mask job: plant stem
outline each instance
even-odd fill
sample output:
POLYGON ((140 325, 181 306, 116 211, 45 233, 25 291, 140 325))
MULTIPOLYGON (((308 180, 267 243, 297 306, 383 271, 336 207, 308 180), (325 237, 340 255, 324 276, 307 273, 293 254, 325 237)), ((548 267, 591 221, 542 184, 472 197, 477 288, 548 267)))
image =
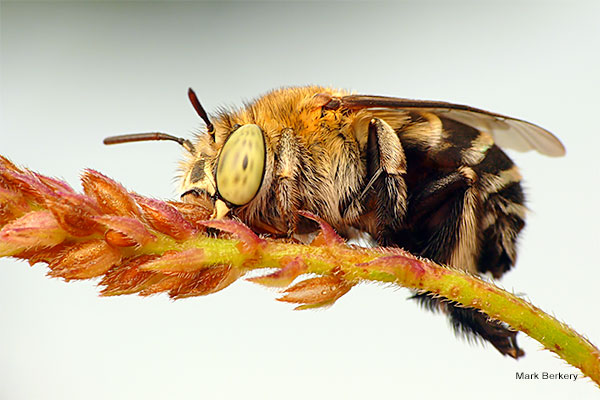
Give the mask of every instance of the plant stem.
MULTIPOLYGON (((427 291, 457 302, 465 306, 476 308, 495 318, 528 335, 570 364, 578 368, 598 385, 600 385, 600 351, 591 343, 568 326, 521 298, 477 277, 461 271, 444 267, 427 260, 421 260, 400 250, 379 248, 367 249, 343 245, 329 246, 311 246, 273 242, 268 242, 262 250, 263 258, 250 257, 246 262, 237 256, 233 257, 238 263, 242 262, 247 269, 278 268, 289 259, 299 257, 306 264, 308 273, 323 274, 332 274, 337 268, 347 281, 356 282, 366 280, 393 283, 400 286, 421 291, 427 291)), ((215 242, 204 248, 207 262, 213 261, 222 261, 223 253, 231 255, 235 247, 229 239, 208 239, 215 242)))

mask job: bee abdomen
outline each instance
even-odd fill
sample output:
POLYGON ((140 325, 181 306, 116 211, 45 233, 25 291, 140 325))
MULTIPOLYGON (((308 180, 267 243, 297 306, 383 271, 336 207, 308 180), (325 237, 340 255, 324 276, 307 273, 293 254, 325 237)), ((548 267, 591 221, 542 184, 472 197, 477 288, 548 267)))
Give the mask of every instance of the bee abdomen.
POLYGON ((515 264, 517 253, 516 249, 518 235, 525 225, 525 198, 521 184, 521 176, 517 167, 495 144, 490 148, 482 162, 473 168, 480 177, 478 184, 481 192, 482 202, 482 207, 480 212, 479 229, 481 240, 479 255, 477 263, 477 270, 481 273, 489 272, 497 278, 510 269, 515 264))
MULTIPOLYGON (((515 261, 517 237, 524 225, 525 209, 520 173, 510 158, 495 144, 489 134, 446 118, 439 118, 441 124, 437 123, 435 116, 427 115, 429 128, 438 128, 438 134, 403 136, 403 132, 398 133, 404 141, 407 156, 409 189, 407 223, 405 227, 389 235, 387 242, 404 248, 414 253, 438 262, 475 273, 491 272, 497 278, 511 268, 515 261)), ((477 337, 488 341, 503 354, 516 358, 524 354, 516 342, 516 333, 500 322, 490 320, 488 316, 472 308, 465 308, 453 302, 438 298, 429 293, 421 293, 414 297, 429 308, 442 310, 448 315, 455 330, 470 337, 477 337)))

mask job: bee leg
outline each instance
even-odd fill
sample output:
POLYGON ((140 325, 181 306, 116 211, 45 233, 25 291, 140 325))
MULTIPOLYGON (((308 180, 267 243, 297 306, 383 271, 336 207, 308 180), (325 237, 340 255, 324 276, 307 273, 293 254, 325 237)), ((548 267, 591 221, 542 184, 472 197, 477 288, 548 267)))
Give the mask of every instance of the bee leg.
MULTIPOLYGON (((480 269, 477 257, 481 244, 491 239, 480 234, 477 222, 481 219, 482 207, 474 172, 468 167, 462 167, 454 171, 435 178, 413 189, 409 198, 405 227, 388 240, 414 253, 430 259, 475 273, 480 269)), ((448 315, 455 332, 480 338, 489 342, 501 353, 517 359, 525 353, 518 346, 516 340, 517 333, 501 322, 493 320, 487 315, 475 309, 462 306, 445 298, 436 297, 430 293, 420 293, 413 297, 430 310, 440 310, 448 315)))
POLYGON ((285 223, 288 237, 292 235, 296 227, 297 221, 297 212, 299 208, 299 198, 297 176, 300 167, 301 151, 291 129, 286 129, 281 133, 281 137, 276 151, 274 192, 275 196, 276 209, 285 223))
POLYGON ((404 175, 406 171, 406 160, 403 148, 397 135, 391 126, 381 119, 373 118, 370 122, 368 130, 366 186, 360 199, 365 197, 367 192, 373 189, 376 194, 376 210, 377 230, 375 239, 381 243, 392 232, 396 231, 402 224, 406 211, 407 190, 404 175))
POLYGON ((487 314, 471 308, 465 308, 456 303, 452 302, 447 304, 448 312, 450 316, 450 320, 456 333, 468 335, 475 335, 475 337, 480 337, 491 343, 501 354, 517 359, 525 354, 523 350, 518 346, 516 338, 518 332, 510 329, 507 325, 499 321, 491 319, 487 314))
POLYGON ((525 200, 520 181, 520 174, 511 181, 506 182, 503 186, 489 193, 487 200, 484 204, 481 227, 483 240, 478 263, 478 270, 482 273, 489 272, 496 278, 500 277, 514 265, 517 254, 516 244, 518 236, 525 224, 525 215, 527 210, 524 204, 525 200))

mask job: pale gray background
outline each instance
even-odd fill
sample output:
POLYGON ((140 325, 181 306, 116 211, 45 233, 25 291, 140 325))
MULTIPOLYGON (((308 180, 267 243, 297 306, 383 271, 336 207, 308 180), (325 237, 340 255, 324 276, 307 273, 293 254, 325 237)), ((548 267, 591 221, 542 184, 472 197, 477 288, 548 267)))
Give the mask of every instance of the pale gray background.
MULTIPOLYGON (((33 4, 1 3, 1 77, 2 115, 0 153, 22 165, 64 179, 79 188, 78 176, 85 167, 95 168, 143 194, 171 200, 176 194, 173 178, 183 149, 172 143, 146 143, 104 148, 100 140, 109 134, 160 130, 187 137, 202 125, 185 97, 188 86, 194 87, 209 112, 222 105, 237 105, 274 87, 314 83, 347 88, 361 93, 456 101, 533 121, 556 133, 569 149, 566 159, 549 159, 536 153, 512 154, 522 169, 532 212, 522 239, 518 266, 501 281, 503 286, 525 296, 600 344, 600 323, 598 319, 599 173, 600 6, 598 2, 438 2, 385 4, 347 3, 254 3, 232 4, 155 3, 53 3, 33 4)), ((528 355, 518 362, 501 356, 493 349, 456 339, 443 317, 427 313, 408 300, 409 291, 365 284, 354 289, 329 310, 295 313, 290 305, 274 301, 276 293, 244 281, 209 297, 172 302, 166 296, 98 298, 94 282, 67 283, 46 277, 46 268, 8 259, 0 259, 0 399, 331 398, 421 398, 468 399, 591 397, 599 392, 590 381, 516 381, 515 372, 577 372, 522 333, 519 338, 528 355)))

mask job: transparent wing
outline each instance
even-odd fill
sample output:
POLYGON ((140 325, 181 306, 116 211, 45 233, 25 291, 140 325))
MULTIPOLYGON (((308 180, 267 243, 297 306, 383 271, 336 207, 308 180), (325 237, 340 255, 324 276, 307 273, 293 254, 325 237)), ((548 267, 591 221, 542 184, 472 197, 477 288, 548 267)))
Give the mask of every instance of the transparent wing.
POLYGON ((492 134, 497 145, 519 151, 535 150, 542 154, 553 157, 563 156, 566 152, 564 146, 557 137, 540 126, 518 119, 464 105, 435 101, 427 101, 378 96, 351 95, 340 98, 342 106, 352 109, 381 108, 424 111, 431 112, 487 132, 492 134))

